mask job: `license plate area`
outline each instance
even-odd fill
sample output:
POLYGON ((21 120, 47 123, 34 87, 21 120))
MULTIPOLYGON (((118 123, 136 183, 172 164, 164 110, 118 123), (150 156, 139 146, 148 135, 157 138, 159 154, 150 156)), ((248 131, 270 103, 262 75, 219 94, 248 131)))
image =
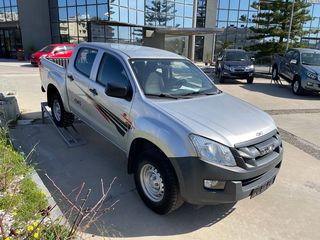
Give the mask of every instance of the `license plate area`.
POLYGON ((252 190, 250 197, 251 199, 262 193, 266 190, 274 183, 275 179, 275 177, 274 177, 262 185, 252 190))

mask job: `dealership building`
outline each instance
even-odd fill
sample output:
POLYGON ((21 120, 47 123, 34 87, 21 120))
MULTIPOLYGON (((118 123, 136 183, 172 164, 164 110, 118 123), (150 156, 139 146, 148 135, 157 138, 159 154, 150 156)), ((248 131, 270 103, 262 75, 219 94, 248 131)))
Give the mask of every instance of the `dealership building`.
MULTIPOLYGON (((51 43, 64 43, 68 42, 75 43, 86 41, 123 43, 143 45, 166 49, 199 61, 211 59, 215 55, 228 43, 228 47, 239 48, 254 44, 256 40, 247 40, 253 34, 249 28, 256 25, 251 21, 258 11, 250 7, 255 0, 0 0, 0 58, 15 58, 19 49, 23 49, 26 55, 51 43), (239 19, 245 15, 245 22, 239 19)), ((316 1, 309 1, 313 3, 310 9, 310 15, 314 18, 303 26, 305 30, 320 29, 320 3, 316 1)), ((320 33, 301 36, 301 41, 313 48, 320 48, 320 33)))

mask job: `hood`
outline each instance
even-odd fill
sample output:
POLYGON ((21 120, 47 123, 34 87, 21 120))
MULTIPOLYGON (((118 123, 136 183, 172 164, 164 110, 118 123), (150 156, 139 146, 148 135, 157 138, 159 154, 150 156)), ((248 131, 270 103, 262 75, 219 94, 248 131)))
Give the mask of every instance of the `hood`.
POLYGON ((303 65, 306 70, 316 73, 320 75, 320 66, 315 66, 307 65, 303 65))
POLYGON ((234 66, 248 66, 254 64, 250 61, 225 61, 224 63, 225 65, 234 66))
POLYGON ((49 54, 45 52, 37 52, 33 54, 32 53, 31 57, 37 59, 39 59, 41 56, 49 54))
POLYGON ((273 119, 267 114, 261 110, 243 101, 225 93, 222 93, 217 95, 198 97, 190 99, 182 99, 166 101, 155 101, 154 103, 160 108, 165 111, 179 122, 179 124, 183 124, 192 133, 208 138, 226 145, 233 148, 235 144, 251 140, 271 132, 276 129, 273 119))

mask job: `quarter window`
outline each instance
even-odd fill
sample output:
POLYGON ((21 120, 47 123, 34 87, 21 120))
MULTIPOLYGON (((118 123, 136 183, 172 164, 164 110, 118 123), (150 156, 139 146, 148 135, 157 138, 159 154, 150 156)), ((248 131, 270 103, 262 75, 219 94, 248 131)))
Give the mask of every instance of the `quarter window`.
POLYGON ((95 58, 97 54, 97 50, 88 48, 81 48, 78 53, 77 56, 75 64, 75 67, 79 72, 88 77, 90 76, 91 71, 95 58))
POLYGON ((115 83, 113 84, 121 83, 127 86, 130 86, 130 82, 128 78, 125 70, 122 64, 118 59, 113 56, 109 54, 105 53, 101 62, 101 63, 97 78, 97 82, 106 87, 108 83, 115 83))

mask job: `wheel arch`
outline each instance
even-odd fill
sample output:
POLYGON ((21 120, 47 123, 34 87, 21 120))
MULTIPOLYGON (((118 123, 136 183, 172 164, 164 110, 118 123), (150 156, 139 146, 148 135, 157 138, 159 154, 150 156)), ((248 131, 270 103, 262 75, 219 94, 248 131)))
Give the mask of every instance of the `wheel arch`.
POLYGON ((52 107, 52 96, 56 93, 58 93, 60 96, 60 94, 57 88, 51 83, 50 83, 47 88, 47 102, 49 107, 52 107))

